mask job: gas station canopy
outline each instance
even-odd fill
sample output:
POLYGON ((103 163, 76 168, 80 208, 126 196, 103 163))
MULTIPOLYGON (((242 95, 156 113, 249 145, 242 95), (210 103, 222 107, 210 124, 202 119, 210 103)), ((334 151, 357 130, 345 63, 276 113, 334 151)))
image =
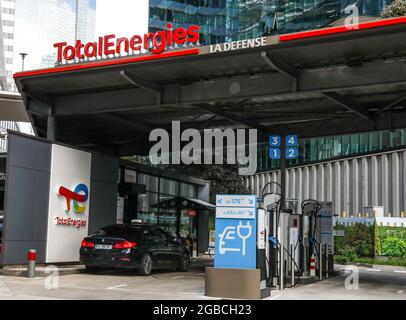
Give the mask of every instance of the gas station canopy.
POLYGON ((215 46, 183 48, 157 55, 139 55, 56 67, 51 69, 19 73, 14 76, 36 132, 41 137, 53 136, 59 141, 72 145, 108 152, 117 155, 146 154, 148 150, 148 135, 153 128, 171 129, 171 121, 181 121, 182 128, 256 128, 265 135, 272 133, 282 134, 297 133, 301 138, 406 127, 406 18, 397 18, 366 23, 353 30, 339 27, 266 38, 266 45, 236 50, 214 50, 215 46))

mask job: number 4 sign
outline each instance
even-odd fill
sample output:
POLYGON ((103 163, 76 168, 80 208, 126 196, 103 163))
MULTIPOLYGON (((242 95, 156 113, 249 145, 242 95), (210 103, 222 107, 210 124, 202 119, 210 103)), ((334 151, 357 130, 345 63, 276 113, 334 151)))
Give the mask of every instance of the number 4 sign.
MULTIPOLYGON (((299 153, 298 150, 298 136, 296 135, 289 135, 285 137, 285 143, 286 147, 285 154, 285 158, 289 160, 298 158, 299 153)), ((270 144, 269 155, 270 159, 274 160, 278 160, 281 159, 281 137, 277 135, 273 135, 269 137, 269 146, 270 144)))
POLYGON ((286 147, 297 147, 298 145, 298 136, 296 135, 289 135, 287 136, 286 137, 286 147))

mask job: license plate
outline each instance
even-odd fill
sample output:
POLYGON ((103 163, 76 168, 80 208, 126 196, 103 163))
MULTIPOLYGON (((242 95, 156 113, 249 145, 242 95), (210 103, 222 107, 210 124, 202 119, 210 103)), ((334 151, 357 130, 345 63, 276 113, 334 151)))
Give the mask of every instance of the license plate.
POLYGON ((108 250, 112 249, 112 245, 98 244, 96 244, 95 247, 95 249, 99 249, 108 250))

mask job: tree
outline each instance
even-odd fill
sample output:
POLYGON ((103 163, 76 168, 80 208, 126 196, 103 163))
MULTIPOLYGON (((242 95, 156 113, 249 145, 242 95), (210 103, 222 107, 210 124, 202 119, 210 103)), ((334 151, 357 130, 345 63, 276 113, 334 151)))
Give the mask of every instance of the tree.
POLYGON ((190 165, 188 166, 184 165, 172 166, 172 169, 180 174, 185 174, 200 178, 211 182, 210 191, 213 202, 216 194, 249 194, 253 193, 244 185, 243 177, 238 174, 238 169, 237 165, 190 165))
POLYGON ((385 8, 381 14, 381 17, 384 18, 398 17, 402 16, 406 16, 406 0, 394 0, 390 5, 385 8))

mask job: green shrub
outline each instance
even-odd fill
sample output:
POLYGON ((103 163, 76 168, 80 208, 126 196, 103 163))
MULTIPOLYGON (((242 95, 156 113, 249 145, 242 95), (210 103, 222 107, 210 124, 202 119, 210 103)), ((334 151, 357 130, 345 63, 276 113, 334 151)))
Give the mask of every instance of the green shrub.
POLYGON ((356 240, 354 244, 354 248, 357 256, 360 257, 369 257, 373 256, 373 247, 372 243, 368 242, 364 240, 356 240))
POLYGON ((382 252, 381 239, 378 225, 375 217, 374 222, 374 256, 381 256, 382 254, 382 252))
POLYGON ((349 256, 347 255, 353 256, 354 252, 357 256, 364 257, 371 257, 371 258, 375 256, 374 247, 374 226, 369 226, 358 223, 350 226, 336 225, 334 229, 337 230, 345 230, 345 237, 341 237, 335 236, 334 241, 335 255, 349 256), (353 250, 348 249, 352 248, 353 250))
POLYGON ((347 246, 342 249, 341 254, 342 257, 344 262, 351 262, 356 260, 357 258, 357 254, 355 248, 354 248, 350 246, 347 246))
POLYGON ((402 239, 395 237, 389 237, 385 239, 384 238, 382 245, 382 255, 384 256, 397 257, 406 257, 406 242, 402 239))

